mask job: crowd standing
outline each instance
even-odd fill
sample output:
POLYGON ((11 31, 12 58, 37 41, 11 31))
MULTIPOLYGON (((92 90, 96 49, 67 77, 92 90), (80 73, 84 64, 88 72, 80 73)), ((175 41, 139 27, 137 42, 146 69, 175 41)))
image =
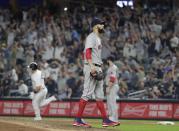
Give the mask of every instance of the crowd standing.
MULTIPOLYGON (((155 9, 132 9, 128 7, 120 8, 116 7, 112 9, 110 8, 105 8, 101 9, 93 7, 89 7, 83 8, 77 7, 70 11, 58 12, 54 13, 50 10, 37 7, 32 7, 32 8, 21 10, 15 13, 8 9, 0 9, 0 93, 0 97, 20 96, 28 96, 28 94, 31 90, 31 81, 26 69, 26 66, 33 61, 36 61, 40 67, 45 73, 46 77, 45 81, 48 89, 48 95, 57 94, 60 99, 80 98, 83 90, 83 54, 85 39, 91 30, 90 24, 92 19, 96 16, 102 19, 106 22, 105 28, 105 32, 102 36, 102 45, 103 43, 102 56, 103 60, 110 56, 115 58, 115 63, 119 69, 119 82, 120 88, 118 94, 120 98, 128 98, 128 94, 136 91, 145 90, 144 99, 150 98, 153 99, 163 98, 170 99, 179 99, 179 66, 178 62, 179 56, 178 50, 179 44, 179 11, 174 11, 160 7, 155 9)), ((104 61, 103 68, 106 72, 107 67, 104 61)))

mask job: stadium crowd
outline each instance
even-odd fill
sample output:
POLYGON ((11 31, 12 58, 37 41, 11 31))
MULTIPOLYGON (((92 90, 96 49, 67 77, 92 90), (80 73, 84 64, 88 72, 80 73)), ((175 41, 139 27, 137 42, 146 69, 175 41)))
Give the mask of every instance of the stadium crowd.
POLYGON ((166 10, 162 8, 148 9, 141 8, 133 9, 128 7, 120 8, 117 7, 112 9, 108 8, 101 9, 93 7, 74 8, 73 11, 55 12, 41 8, 34 7, 29 9, 19 11, 15 13, 8 9, 0 9, 0 93, 0 97, 27 96, 31 90, 31 83, 26 66, 33 61, 37 61, 41 69, 45 72, 46 78, 46 85, 49 92, 49 96, 57 93, 60 99, 78 98, 81 96, 83 88, 83 70, 82 72, 83 63, 82 54, 84 46, 85 38, 91 30, 90 23, 94 16, 100 17, 106 21, 105 32, 102 36, 102 42, 103 46, 102 57, 104 60, 104 72, 107 67, 105 61, 107 57, 111 56, 115 58, 115 62, 119 69, 119 79, 120 89, 118 94, 120 98, 128 98, 128 94, 138 91, 144 90, 143 100, 148 98, 155 99, 165 98, 168 99, 179 99, 179 63, 178 65, 179 54, 178 50, 179 44, 179 11, 175 12, 171 10, 166 10))

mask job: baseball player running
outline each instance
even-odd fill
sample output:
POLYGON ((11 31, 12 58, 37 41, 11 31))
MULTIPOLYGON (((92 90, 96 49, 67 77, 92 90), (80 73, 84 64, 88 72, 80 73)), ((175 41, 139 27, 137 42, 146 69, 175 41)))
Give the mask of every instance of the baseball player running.
POLYGON ((45 77, 42 72, 42 71, 38 69, 38 67, 37 63, 33 62, 27 67, 29 68, 31 73, 30 72, 32 83, 33 89, 33 93, 31 95, 32 101, 32 105, 35 113, 35 117, 34 120, 42 120, 40 113, 40 107, 47 105, 51 102, 57 100, 55 96, 52 96, 47 99, 46 98, 47 92, 47 88, 45 87, 44 78, 45 77))
POLYGON ((107 87, 106 89, 107 103, 107 107, 108 111, 109 119, 115 122, 118 122, 118 106, 116 102, 117 96, 118 96, 117 92, 119 91, 118 79, 117 81, 118 70, 117 66, 113 63, 113 57, 109 57, 107 60, 107 62, 109 66, 107 72, 106 79, 105 77, 107 87))
POLYGON ((92 29, 93 29, 92 33, 89 34, 86 39, 84 53, 84 70, 83 68, 84 76, 84 88, 82 96, 79 102, 79 109, 77 115, 73 124, 73 126, 81 126, 86 127, 90 127, 92 126, 84 122, 81 118, 86 105, 88 100, 91 98, 93 93, 94 93, 98 109, 100 110, 101 114, 103 119, 102 126, 106 127, 109 126, 115 126, 120 124, 121 123, 114 122, 108 119, 106 113, 104 106, 103 100, 104 96, 103 87, 103 80, 99 80, 101 81, 95 79, 91 76, 95 76, 97 71, 102 71, 101 67, 102 65, 101 52, 102 46, 101 44, 100 33, 102 33, 104 28, 104 21, 103 21, 98 18, 94 18, 91 24, 92 29))

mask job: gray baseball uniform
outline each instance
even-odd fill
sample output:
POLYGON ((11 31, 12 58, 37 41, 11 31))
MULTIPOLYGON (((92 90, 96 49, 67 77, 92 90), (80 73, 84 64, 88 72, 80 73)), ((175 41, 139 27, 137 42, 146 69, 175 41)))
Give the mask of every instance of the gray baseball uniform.
MULTIPOLYGON (((96 99, 102 99, 104 98, 103 85, 103 80, 99 81, 96 80, 91 77, 90 74, 91 70, 89 65, 85 57, 84 60, 84 68, 83 70, 85 79, 84 80, 84 88, 83 92, 82 97, 84 100, 88 100, 88 99, 92 98, 93 92, 94 94, 96 99)), ((93 63, 97 71, 102 71, 102 70, 100 66, 102 65, 101 52, 102 47, 101 43, 101 39, 93 32, 91 33, 90 33, 86 39, 84 53, 85 54, 86 49, 91 48, 92 50, 91 55, 92 59, 92 63, 93 63)))
POLYGON ((118 81, 117 78, 118 70, 117 66, 113 64, 113 65, 108 68, 106 77, 105 81, 106 79, 106 82, 107 86, 110 80, 110 77, 113 77, 117 79, 115 80, 113 85, 110 89, 108 94, 107 95, 107 104, 109 119, 115 122, 118 122, 118 106, 116 102, 117 97, 118 95, 117 93, 119 89, 118 81))

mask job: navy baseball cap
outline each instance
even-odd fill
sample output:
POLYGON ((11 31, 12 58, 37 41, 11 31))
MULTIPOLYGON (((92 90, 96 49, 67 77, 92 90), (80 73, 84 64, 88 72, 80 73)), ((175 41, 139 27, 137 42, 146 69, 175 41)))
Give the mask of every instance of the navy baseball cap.
POLYGON ((91 27, 93 27, 98 24, 103 24, 104 26, 105 22, 104 21, 96 17, 92 20, 91 27))

